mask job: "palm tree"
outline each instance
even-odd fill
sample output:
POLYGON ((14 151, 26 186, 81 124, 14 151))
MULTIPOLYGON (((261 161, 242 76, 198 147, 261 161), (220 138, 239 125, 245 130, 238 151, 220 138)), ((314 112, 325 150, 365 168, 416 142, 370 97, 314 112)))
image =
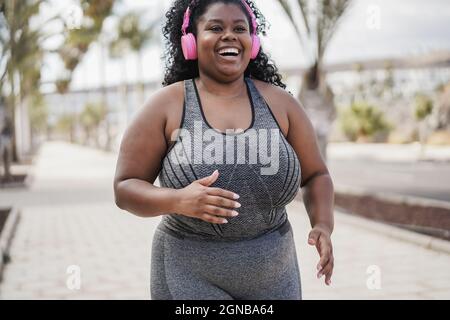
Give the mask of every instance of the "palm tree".
POLYGON ((417 94, 415 100, 415 108, 414 112, 415 118, 418 122, 418 129, 420 145, 419 158, 423 158, 425 154, 425 150, 426 138, 428 128, 428 124, 426 121, 433 110, 433 100, 426 95, 422 94, 417 94))
MULTIPOLYGON (((85 106, 83 111, 80 116, 80 121, 85 133, 85 139, 83 143, 88 144, 91 138, 91 135, 94 130, 97 133, 99 126, 105 115, 103 113, 105 109, 101 105, 94 103, 87 103, 85 106)), ((97 148, 99 145, 98 134, 95 135, 95 141, 97 148)))
POLYGON ((141 15, 136 12, 129 12, 121 17, 117 25, 117 30, 116 37, 109 43, 109 54, 112 59, 121 59, 122 69, 122 87, 124 106, 123 127, 128 121, 128 87, 126 79, 126 54, 131 51, 137 53, 137 67, 138 83, 139 104, 143 105, 144 99, 144 93, 142 73, 143 68, 142 61, 142 51, 149 41, 153 40, 153 31, 160 20, 156 20, 147 27, 143 27, 141 21, 141 15))
MULTIPOLYGON (((99 40, 105 19, 111 15, 115 0, 80 0, 80 5, 83 11, 83 19, 82 24, 79 29, 70 29, 67 34, 64 42, 59 51, 61 57, 65 65, 66 70, 65 72, 64 81, 69 81, 68 86, 72 78, 72 74, 82 60, 92 43, 99 40)), ((101 105, 105 108, 103 114, 105 114, 106 134, 106 142, 104 148, 110 150, 111 140, 110 128, 106 110, 108 110, 106 99, 106 91, 104 83, 102 85, 102 101, 101 105)), ((102 52, 100 62, 104 67, 104 57, 102 52)))
MULTIPOLYGON (((16 122, 16 113, 20 112, 21 116, 20 121, 22 127, 20 133, 24 135, 23 141, 30 141, 31 134, 28 113, 30 97, 39 93, 40 73, 44 51, 41 46, 42 42, 50 35, 45 35, 41 32, 42 26, 31 28, 30 24, 30 20, 39 13, 40 6, 45 1, 41 0, 5 0, 0 3, 0 56, 2 63, 0 63, 0 87, 7 98, 7 116, 10 118, 12 127, 12 153, 14 162, 18 160, 17 140, 15 126, 16 122)), ((43 23, 46 24, 57 17, 53 17, 43 23)))
POLYGON ((159 22, 159 20, 155 20, 153 23, 146 27, 143 27, 141 21, 141 15, 136 12, 131 12, 121 17, 118 25, 118 29, 116 41, 119 45, 122 44, 126 48, 137 54, 137 69, 138 81, 139 99, 139 103, 142 104, 144 99, 143 96, 143 83, 142 70, 143 72, 142 53, 143 49, 153 37, 153 31, 159 22))
POLYGON ((322 156, 326 161, 326 149, 328 137, 332 123, 335 119, 337 114, 332 90, 326 83, 323 68, 323 58, 330 42, 337 30, 340 21, 349 7, 351 0, 297 0, 296 3, 301 17, 301 21, 297 21, 294 14, 294 7, 290 4, 288 0, 278 0, 289 20, 294 27, 297 36, 302 45, 309 63, 299 95, 299 99, 304 102, 304 106, 315 128, 322 156))
POLYGON ((446 83, 448 84, 443 85, 438 88, 438 98, 436 111, 436 123, 435 130, 446 130, 450 131, 450 83, 446 83))
POLYGON ((123 129, 128 122, 128 95, 127 72, 126 53, 128 50, 128 45, 126 40, 119 37, 117 32, 117 37, 109 43, 109 57, 112 59, 120 59, 121 67, 121 88, 122 101, 123 107, 119 110, 122 114, 120 117, 120 127, 123 129))

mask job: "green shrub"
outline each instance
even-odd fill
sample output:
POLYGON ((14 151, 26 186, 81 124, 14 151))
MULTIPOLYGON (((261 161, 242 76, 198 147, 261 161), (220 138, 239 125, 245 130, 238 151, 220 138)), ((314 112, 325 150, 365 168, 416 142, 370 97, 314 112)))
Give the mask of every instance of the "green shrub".
POLYGON ((90 102, 85 105, 85 106, 83 111, 80 116, 80 120, 83 127, 85 128, 92 129, 98 127, 101 122, 105 117, 105 109, 101 103, 94 103, 90 102))
POLYGON ((421 94, 420 94, 416 96, 415 103, 415 115, 416 119, 420 121, 424 119, 429 115, 430 115, 433 109, 433 102, 428 96, 421 94))
POLYGON ((386 121, 383 113, 375 107, 365 102, 355 102, 347 108, 340 112, 340 122, 342 131, 349 140, 354 141, 360 139, 369 140, 374 137, 375 134, 383 132, 388 132, 394 127, 386 121))

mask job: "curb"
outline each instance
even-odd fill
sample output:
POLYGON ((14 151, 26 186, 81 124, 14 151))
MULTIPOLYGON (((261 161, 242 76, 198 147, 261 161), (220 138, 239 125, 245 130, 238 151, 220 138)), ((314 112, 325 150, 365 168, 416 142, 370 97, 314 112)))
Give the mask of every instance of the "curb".
POLYGON ((443 201, 412 196, 404 195, 399 195, 353 187, 338 185, 335 189, 335 207, 350 213, 376 221, 382 222, 427 235, 450 241, 450 203, 443 201))
POLYGON ((399 240, 417 245, 421 247, 443 253, 450 254, 450 241, 443 240, 435 237, 425 235, 411 231, 406 230, 384 223, 372 220, 355 215, 339 209, 338 212, 343 214, 338 217, 346 223, 365 229, 372 232, 381 234, 399 240))
POLYGON ((360 187, 356 187, 344 185, 334 185, 335 192, 344 193, 362 196, 365 195, 369 195, 383 200, 400 204, 407 204, 425 206, 433 206, 442 208, 450 211, 450 202, 439 200, 407 195, 403 195, 371 190, 360 187))
POLYGON ((16 208, 12 208, 7 218, 3 228, 0 234, 0 281, 1 283, 4 267, 10 259, 9 251, 18 223, 20 219, 20 211, 16 208))
MULTIPOLYGON (((372 218, 365 217, 352 213, 344 208, 338 208, 335 204, 335 211, 343 214, 339 216, 344 222, 376 233, 381 233, 386 236, 399 240, 411 243, 421 247, 443 253, 450 254, 450 241, 445 240, 432 236, 408 230, 395 225, 386 221, 378 221, 372 218)), ((400 205, 405 204, 413 205, 438 207, 446 210, 450 210, 450 203, 443 201, 425 198, 389 194, 382 192, 377 192, 366 190, 362 188, 358 188, 341 185, 334 185, 335 193, 345 194, 351 196, 365 196, 370 195, 380 201, 392 204, 393 203, 400 205)), ((297 196, 295 200, 303 202, 302 196, 297 196)))
MULTIPOLYGON (((335 208, 334 212, 340 214, 335 219, 335 221, 339 221, 360 228, 364 229, 370 232, 380 234, 398 240, 409 243, 428 249, 436 251, 440 253, 450 254, 450 241, 443 240, 435 237, 426 235, 397 227, 397 226, 363 217, 357 215, 340 208, 335 208)), ((303 204, 303 200, 299 197, 296 197, 295 200, 303 204)))

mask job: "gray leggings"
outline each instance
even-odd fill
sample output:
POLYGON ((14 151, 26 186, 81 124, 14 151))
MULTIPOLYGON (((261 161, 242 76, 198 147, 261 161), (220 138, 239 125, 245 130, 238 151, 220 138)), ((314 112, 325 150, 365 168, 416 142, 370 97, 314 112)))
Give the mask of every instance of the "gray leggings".
POLYGON ((301 281, 292 229, 288 220, 283 226, 275 231, 255 239, 230 242, 210 241, 204 241, 181 238, 160 225, 157 229, 153 238, 151 264, 151 299, 156 300, 272 300, 301 300, 301 281))

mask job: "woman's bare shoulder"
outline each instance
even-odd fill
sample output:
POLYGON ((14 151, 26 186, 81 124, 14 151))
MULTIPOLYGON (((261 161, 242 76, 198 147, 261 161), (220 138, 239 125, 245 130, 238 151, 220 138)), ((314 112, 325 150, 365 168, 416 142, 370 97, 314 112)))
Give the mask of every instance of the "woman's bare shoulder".
POLYGON ((171 136, 174 131, 179 128, 181 124, 183 112, 184 98, 184 81, 179 81, 168 86, 164 88, 161 93, 167 101, 165 105, 165 118, 164 133, 167 145, 170 146, 172 141, 171 140, 171 136))
POLYGON ((174 124, 178 115, 181 117, 184 97, 184 85, 183 81, 180 81, 161 88, 152 93, 150 97, 146 101, 143 107, 140 111, 137 116, 147 123, 151 123, 156 126, 164 129, 165 133, 170 130, 170 129, 174 124))
POLYGON ((161 88, 152 93, 152 94, 146 102, 143 108, 152 109, 157 108, 166 111, 172 107, 172 106, 177 104, 180 100, 183 101, 184 92, 183 81, 180 81, 161 88))
POLYGON ((288 132, 289 126, 288 109, 285 102, 292 98, 293 98, 289 93, 282 88, 272 84, 260 80, 252 79, 256 87, 267 103, 269 107, 277 121, 285 137, 286 137, 288 132))
POLYGON ((166 152, 167 148, 167 142, 165 134, 166 121, 171 110, 176 107, 181 95, 181 99, 183 99, 182 84, 178 83, 173 84, 157 90, 150 96, 144 104, 134 115, 123 136, 120 149, 115 181, 119 181, 131 177, 143 179, 147 180, 153 183, 160 169, 160 163, 166 152))
POLYGON ((276 85, 259 80, 255 79, 253 79, 253 81, 258 89, 261 93, 270 97, 271 98, 282 99, 283 101, 288 100, 293 101, 291 100, 296 100, 295 99, 288 91, 276 85))

